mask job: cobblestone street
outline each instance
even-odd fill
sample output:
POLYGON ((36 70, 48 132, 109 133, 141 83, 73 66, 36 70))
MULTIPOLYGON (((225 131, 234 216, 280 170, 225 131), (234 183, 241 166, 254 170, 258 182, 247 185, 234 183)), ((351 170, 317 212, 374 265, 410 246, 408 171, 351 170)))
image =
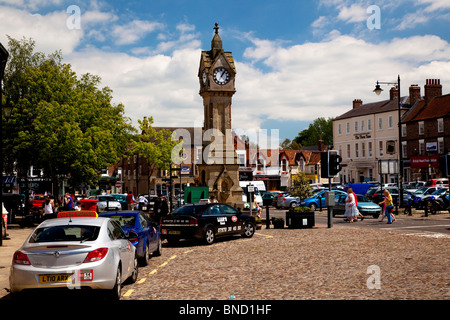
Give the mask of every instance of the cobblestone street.
POLYGON ((177 246, 164 245, 162 257, 151 258, 148 266, 140 269, 140 275, 137 284, 125 286, 123 299, 128 300, 178 299, 201 300, 217 299, 260 300, 320 299, 398 299, 445 300, 450 298, 449 237, 440 238, 426 237, 394 231, 362 229, 344 225, 330 229, 323 227, 308 229, 259 230, 252 239, 230 238, 221 240, 211 246, 205 246, 192 242, 182 242, 177 246), (374 270, 379 267, 379 285, 377 290, 374 270))

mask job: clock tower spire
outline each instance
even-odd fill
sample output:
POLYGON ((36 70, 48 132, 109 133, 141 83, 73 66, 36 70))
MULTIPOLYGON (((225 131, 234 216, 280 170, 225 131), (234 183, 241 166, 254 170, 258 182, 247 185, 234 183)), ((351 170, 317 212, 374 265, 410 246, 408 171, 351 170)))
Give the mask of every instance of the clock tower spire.
POLYGON ((219 33, 219 27, 217 22, 214 28, 215 32, 211 44, 211 50, 201 52, 200 64, 198 73, 200 84, 200 94, 203 99, 204 115, 204 130, 201 162, 198 166, 200 174, 199 178, 201 185, 208 186, 211 195, 215 195, 219 202, 225 203, 242 208, 242 190, 239 185, 239 166, 234 146, 234 137, 231 124, 231 111, 232 97, 235 92, 235 80, 236 72, 234 60, 231 52, 224 51, 219 33))

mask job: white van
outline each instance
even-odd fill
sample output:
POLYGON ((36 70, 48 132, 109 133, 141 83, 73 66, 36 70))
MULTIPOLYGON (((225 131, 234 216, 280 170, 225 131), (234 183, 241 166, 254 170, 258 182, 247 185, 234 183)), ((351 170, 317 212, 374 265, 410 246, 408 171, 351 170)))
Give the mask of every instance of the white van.
POLYGON ((262 208, 263 202, 261 195, 261 191, 266 191, 265 185, 263 181, 240 181, 239 183, 241 188, 243 189, 242 199, 244 204, 244 209, 245 209, 249 210, 250 206, 250 205, 247 199, 247 186, 251 183, 254 187, 254 196, 259 204, 262 208))

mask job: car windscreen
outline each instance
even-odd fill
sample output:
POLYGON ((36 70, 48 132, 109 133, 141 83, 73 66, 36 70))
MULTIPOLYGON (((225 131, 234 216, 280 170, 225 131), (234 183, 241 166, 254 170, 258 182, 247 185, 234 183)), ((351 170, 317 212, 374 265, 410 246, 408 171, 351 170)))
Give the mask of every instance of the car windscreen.
POLYGON ((100 201, 115 201, 117 200, 113 197, 109 196, 99 196, 98 199, 100 201))
POLYGON ((108 215, 108 217, 115 221, 122 227, 133 227, 135 226, 136 216, 134 215, 108 215))
POLYGON ((205 205, 193 205, 191 206, 184 206, 177 209, 170 214, 173 215, 179 215, 194 216, 198 216, 204 211, 207 206, 205 205))
POLYGON ((30 238, 29 242, 32 243, 51 242, 72 241, 95 241, 97 238, 100 230, 100 226, 82 225, 58 225, 60 226, 55 226, 38 228, 34 231, 30 238))

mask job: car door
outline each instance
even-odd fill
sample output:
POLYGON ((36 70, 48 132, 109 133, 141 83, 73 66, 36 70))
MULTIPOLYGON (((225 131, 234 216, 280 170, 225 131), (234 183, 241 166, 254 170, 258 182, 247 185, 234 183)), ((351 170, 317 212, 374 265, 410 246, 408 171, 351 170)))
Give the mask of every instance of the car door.
POLYGON ((119 254, 122 265, 122 278, 125 279, 130 275, 133 268, 134 259, 133 254, 132 245, 127 239, 125 234, 120 226, 116 221, 110 220, 108 223, 108 232, 113 246, 115 251, 119 254))
POLYGON ((156 247, 157 243, 156 242, 156 236, 154 228, 151 226, 150 221, 146 218, 142 212, 139 215, 139 219, 141 226, 143 230, 143 233, 148 239, 150 251, 154 251, 156 247))
POLYGON ((244 225, 245 221, 242 220, 235 209, 229 205, 221 204, 220 206, 222 210, 223 214, 227 219, 226 225, 228 234, 235 234, 239 233, 240 235, 244 229, 244 225))

